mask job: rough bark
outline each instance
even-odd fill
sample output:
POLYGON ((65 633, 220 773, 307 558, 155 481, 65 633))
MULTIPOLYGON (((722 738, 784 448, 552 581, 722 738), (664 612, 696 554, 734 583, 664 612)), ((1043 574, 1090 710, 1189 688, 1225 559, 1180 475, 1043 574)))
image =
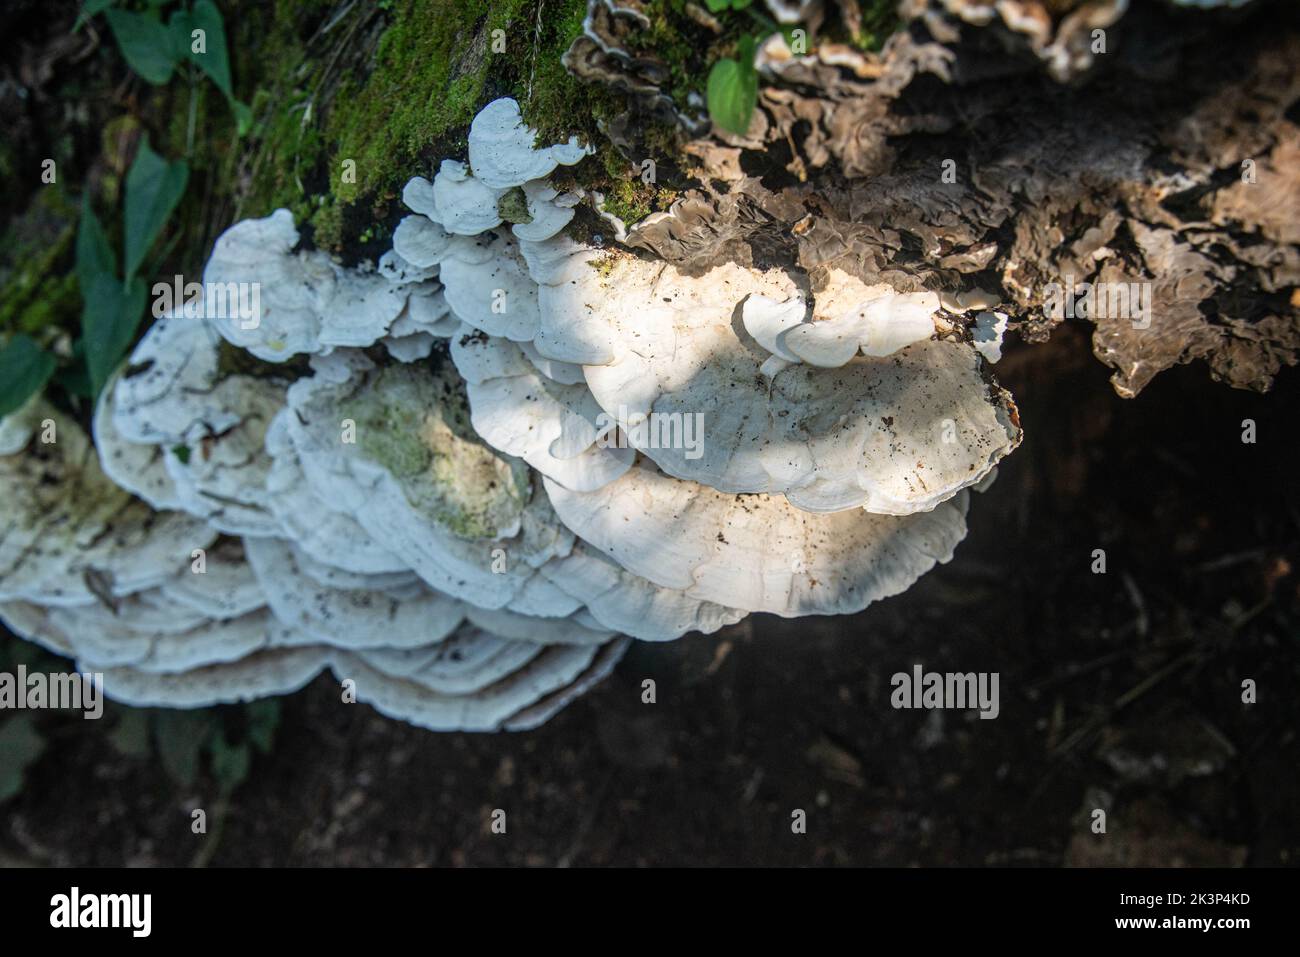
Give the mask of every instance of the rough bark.
MULTIPOLYGON (((747 135, 683 136, 689 185, 669 211, 630 228, 628 244, 699 269, 725 259, 796 262, 814 274, 832 263, 903 289, 996 289, 1022 338, 1041 342, 1063 319, 1044 310, 1048 283, 1151 283, 1151 327, 1113 316, 1094 319, 1093 351, 1115 370, 1112 381, 1121 396, 1135 396, 1157 373, 1177 363, 1205 359, 1214 377, 1237 387, 1266 390, 1282 364, 1294 365, 1300 344, 1300 252, 1294 214, 1300 206, 1300 131, 1293 119, 1300 88, 1300 40, 1295 7, 1260 2, 1239 13, 1175 10, 1164 4, 1138 4, 1126 14, 1114 3, 1015 4, 1034 30, 1018 33, 996 18, 984 27, 961 21, 977 3, 903 3, 910 20, 877 57, 827 45, 806 57, 758 56, 764 83, 747 135), (1103 27, 1107 53, 1089 53, 1093 25, 1103 27)), ((609 53, 639 27, 635 14, 608 16, 609 4, 592 0, 589 33, 570 50, 570 68, 626 91, 639 110, 607 130, 628 158, 637 162, 650 151, 637 137, 645 114, 662 115, 666 97, 654 87, 655 66, 609 53)))

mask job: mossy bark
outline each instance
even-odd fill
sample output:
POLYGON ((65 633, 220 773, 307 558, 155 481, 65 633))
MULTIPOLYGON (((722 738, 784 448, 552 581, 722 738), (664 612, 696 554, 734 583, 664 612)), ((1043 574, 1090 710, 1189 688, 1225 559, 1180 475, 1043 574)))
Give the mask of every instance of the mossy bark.
MULTIPOLYGON (((191 169, 188 189, 161 242, 156 276, 198 275, 216 236, 233 221, 289 207, 309 241, 350 261, 386 250, 400 210, 400 188, 413 174, 431 175, 442 157, 464 155, 467 126, 481 105, 502 94, 519 98, 529 121, 550 138, 577 134, 595 140, 600 112, 616 108, 611 95, 583 87, 564 70, 559 57, 582 27, 585 0, 384 0, 374 4, 329 0, 221 0, 237 97, 253 108, 253 128, 241 138, 223 96, 198 71, 179 71, 166 86, 152 87, 130 70, 100 17, 73 33, 81 3, 69 0, 45 5, 19 2, 4 13, 7 37, 0 46, 38 77, 24 99, 2 104, 14 111, 14 132, 0 153, 0 169, 14 186, 0 201, 0 226, 11 239, 0 253, 0 332, 47 330, 46 340, 77 329, 80 304, 71 280, 76 212, 81 195, 87 195, 114 237, 121 226, 120 184, 141 136, 169 159, 185 158, 191 169), (56 164, 57 186, 41 182, 41 162, 49 157, 56 164)), ((606 165, 591 163, 595 175, 607 179, 606 165)))

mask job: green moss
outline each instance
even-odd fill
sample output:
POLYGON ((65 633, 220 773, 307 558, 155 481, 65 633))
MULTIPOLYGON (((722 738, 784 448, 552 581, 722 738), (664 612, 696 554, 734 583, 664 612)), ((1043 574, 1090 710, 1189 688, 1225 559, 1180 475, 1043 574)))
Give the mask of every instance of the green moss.
POLYGON ((222 339, 217 344, 217 376, 219 380, 235 374, 257 377, 294 380, 310 373, 310 367, 307 355, 295 356, 283 362, 269 363, 259 359, 251 353, 222 339))
POLYGON ((428 369, 397 365, 382 371, 370 387, 342 404, 342 414, 356 423, 357 446, 369 458, 385 467, 397 478, 410 505, 455 535, 467 539, 493 539, 519 521, 528 493, 528 469, 522 462, 498 456, 473 435, 462 385, 455 376, 428 375, 428 369))
POLYGON ((333 4, 280 0, 272 18, 254 11, 237 21, 241 40, 232 47, 237 88, 249 104, 255 120, 241 162, 247 183, 237 198, 234 219, 266 215, 278 208, 289 208, 299 224, 309 220, 320 204, 312 197, 321 194, 324 179, 320 172, 325 159, 316 85, 326 50, 323 44, 310 42, 333 4))
POLYGON ((527 200, 522 188, 516 187, 502 195, 497 204, 498 214, 507 222, 515 224, 524 224, 532 222, 532 217, 528 211, 527 200))
POLYGON ((408 479, 418 476, 429 468, 434 454, 423 438, 426 414, 424 409, 391 403, 364 403, 344 407, 344 415, 356 422, 359 445, 368 457, 381 464, 399 479, 408 479))
POLYGON ((862 29, 856 36, 850 38, 860 49, 874 51, 880 50, 886 39, 900 28, 901 22, 898 16, 896 0, 866 0, 862 4, 862 29))
POLYGON ((389 25, 378 42, 373 69, 367 77, 345 80, 334 93, 325 123, 326 139, 332 146, 328 189, 347 203, 369 193, 382 201, 394 197, 404 179, 430 159, 439 145, 444 153, 463 147, 463 133, 486 97, 486 86, 495 61, 512 56, 506 33, 527 5, 526 0, 399 0, 388 9, 389 25), (343 161, 350 159, 356 163, 356 184, 343 182, 343 161))
MULTIPOLYGON (((366 228, 396 212, 402 184, 416 173, 431 174, 442 157, 466 155, 465 134, 474 115, 489 99, 508 94, 519 100, 525 121, 538 130, 539 142, 559 142, 575 134, 585 142, 602 144, 597 124, 627 110, 621 93, 582 83, 566 71, 560 58, 582 30, 586 0, 541 0, 542 19, 538 26, 539 0, 393 0, 378 8, 359 4, 322 34, 322 20, 334 14, 334 5, 280 3, 275 18, 256 27, 262 34, 248 37, 246 73, 259 82, 248 92, 257 122, 251 155, 243 160, 248 185, 232 218, 266 215, 279 206, 288 207, 316 245, 333 250, 356 249, 366 228)), ((648 0, 654 27, 641 41, 672 65, 674 97, 703 89, 709 55, 735 37, 701 43, 702 29, 684 14, 685 0, 648 0)), ((612 193, 612 205, 630 222, 659 207, 657 190, 616 186, 627 170, 614 174, 589 160, 575 170, 561 173, 574 183, 612 193)), ((671 161, 677 148, 677 131, 667 124, 649 124, 641 133, 658 162, 671 161)), ((738 35, 747 18, 733 17, 729 33, 738 35)))
POLYGON ((559 55, 580 29, 584 0, 549 0, 543 26, 543 45, 534 49, 536 0, 393 0, 378 7, 360 3, 322 35, 322 16, 333 15, 335 5, 281 3, 273 20, 262 25, 264 35, 249 42, 250 73, 260 64, 273 65, 249 95, 258 126, 251 138, 256 148, 247 163, 249 186, 239 203, 238 216, 262 216, 281 206, 291 209, 297 222, 310 224, 315 244, 336 250, 357 241, 360 232, 390 210, 404 182, 416 173, 430 173, 440 158, 464 154, 466 129, 476 112, 493 96, 515 94, 532 118, 548 113, 542 124, 549 133, 562 125, 561 115, 583 117, 583 133, 595 131, 580 100, 577 82, 559 65, 559 55))
POLYGON ((612 275, 615 267, 620 257, 610 252, 598 258, 588 260, 587 264, 591 266, 602 278, 608 280, 612 275))
POLYGON ((606 144, 598 154, 604 175, 595 185, 605 197, 604 210, 616 216, 629 225, 643 218, 653 212, 667 209, 677 197, 677 191, 659 186, 655 181, 646 182, 641 169, 630 165, 616 150, 606 144))
POLYGON ((515 73, 511 87, 520 103, 525 122, 538 131, 540 141, 559 142, 575 134, 588 143, 598 142, 597 122, 625 110, 624 100, 612 91, 580 82, 563 67, 562 57, 577 36, 582 33, 586 9, 586 0, 561 0, 547 3, 540 37, 537 32, 535 18, 528 18, 518 24, 512 39, 529 52, 515 73))
POLYGON ((669 80, 663 88, 680 108, 685 108, 690 92, 703 93, 707 79, 709 66, 719 58, 731 54, 740 35, 758 30, 757 24, 742 12, 725 13, 716 17, 723 29, 722 34, 716 35, 700 27, 686 12, 686 0, 647 0, 645 11, 650 20, 650 30, 637 31, 628 38, 629 49, 658 58, 669 70, 669 80))
POLYGON ((651 201, 654 195, 654 188, 645 186, 638 180, 618 179, 611 182, 609 192, 605 194, 604 210, 616 216, 628 224, 635 222, 650 214, 654 210, 651 201))
POLYGON ((46 185, 35 194, 28 209, 8 224, 0 238, 0 332, 22 331, 47 342, 61 330, 75 330, 80 310, 80 301, 74 276, 71 271, 77 216, 77 211, 58 183, 46 185))
POLYGON ((339 203, 332 196, 319 196, 317 207, 307 218, 313 229, 313 238, 317 245, 326 248, 336 248, 344 242, 344 212, 339 203))

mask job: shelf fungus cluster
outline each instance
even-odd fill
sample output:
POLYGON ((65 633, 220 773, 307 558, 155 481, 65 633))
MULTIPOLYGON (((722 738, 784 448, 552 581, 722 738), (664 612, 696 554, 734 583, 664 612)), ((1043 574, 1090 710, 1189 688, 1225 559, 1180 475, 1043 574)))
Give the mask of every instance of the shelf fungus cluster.
POLYGON ((1300 45, 1289 5, 1239 0, 904 0, 900 28, 877 53, 825 39, 827 17, 862 26, 858 3, 767 2, 776 19, 806 27, 797 51, 775 32, 756 49, 757 101, 743 135, 718 129, 639 34, 655 28, 638 0, 590 0, 582 31, 562 60, 575 76, 618 92, 628 109, 599 118, 601 132, 635 169, 659 158, 673 188, 654 190, 661 209, 623 223, 586 179, 565 173, 592 151, 577 141, 540 146, 513 99, 490 102, 470 124, 467 152, 404 187, 405 214, 379 262, 347 267, 303 245, 289 211, 235 224, 217 240, 204 274, 204 308, 173 312, 154 323, 101 395, 89 429, 39 398, 0 422, 0 616, 11 629, 103 674, 106 694, 129 703, 187 707, 286 693, 329 671, 350 699, 432 730, 534 728, 610 672, 632 640, 661 641, 718 629, 758 612, 787 616, 849 614, 904 590, 957 548, 969 503, 1021 439, 1016 407, 992 375, 1007 330, 1033 343, 1070 318, 1092 322, 1094 350, 1129 397, 1170 366, 1199 359, 1230 385, 1261 389, 1300 355, 1300 238, 1293 213, 1300 190, 1300 45), (1054 288, 1136 289, 1143 315, 1049 310, 1054 288), (1243 39, 1221 43, 1218 27, 1240 24, 1243 39))
POLYGON ((342 268, 320 252, 304 251, 287 211, 234 225, 217 241, 204 280, 257 286, 259 314, 167 315, 153 325, 101 395, 90 435, 40 399, 4 421, 0 441, 6 521, 0 528, 0 614, 13 630, 103 674, 106 694, 129 703, 187 707, 286 693, 329 670, 348 694, 386 714, 435 730, 531 729, 611 671, 631 640, 664 641, 721 628, 757 611, 789 616, 851 613, 901 591, 952 554, 964 535, 968 500, 1021 439, 1014 403, 989 372, 997 337, 992 297, 897 291, 840 268, 729 262, 692 272, 657 257, 588 245, 565 234, 578 197, 556 191, 547 176, 586 154, 574 143, 538 149, 513 100, 494 101, 469 130, 468 163, 445 160, 432 180, 412 179, 392 249, 374 267, 342 268))

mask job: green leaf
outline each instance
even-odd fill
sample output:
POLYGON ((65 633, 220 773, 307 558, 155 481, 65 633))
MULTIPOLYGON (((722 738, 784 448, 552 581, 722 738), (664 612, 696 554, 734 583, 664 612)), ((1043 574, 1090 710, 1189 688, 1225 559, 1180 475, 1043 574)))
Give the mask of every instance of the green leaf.
POLYGON ((272 748, 274 737, 280 718, 280 702, 272 697, 249 703, 246 707, 248 725, 247 730, 248 737, 255 748, 264 754, 269 754, 272 748))
POLYGON ((225 97, 236 120, 238 135, 246 135, 252 125, 252 113, 248 106, 234 97, 227 41, 221 13, 212 0, 198 0, 191 10, 179 9, 172 14, 169 25, 173 54, 178 61, 189 60, 209 77, 225 97), (195 50, 194 30, 203 30, 203 52, 195 50))
POLYGON ((84 194, 75 249, 75 269, 79 284, 84 291, 94 277, 102 274, 115 275, 117 270, 116 258, 106 233, 93 211, 88 194, 84 194))
POLYGON ((164 85, 171 77, 177 62, 172 54, 173 46, 168 29, 159 21, 149 16, 116 9, 107 9, 105 14, 120 50, 130 67, 150 84, 164 85))
POLYGON ((716 13, 721 12, 727 9, 731 6, 731 0, 706 0, 706 5, 711 12, 716 13))
POLYGON ((248 133, 252 126, 253 120, 253 113, 249 106, 239 101, 232 98, 230 101, 230 105, 236 119, 237 125, 238 135, 242 137, 248 133))
POLYGON ((71 363, 58 370, 51 381, 70 394, 85 398, 94 398, 94 393, 85 359, 84 342, 78 338, 73 341, 71 353, 71 363))
POLYGON ((737 49, 737 58, 743 68, 756 76, 754 68, 754 62, 757 46, 756 38, 750 35, 745 35, 738 40, 737 49))
POLYGON ((115 0, 87 0, 82 9, 73 27, 73 33, 77 32, 83 26, 94 16, 110 7, 115 0))
POLYGON ((135 758, 144 758, 149 756, 151 752, 149 733, 149 711, 145 709, 128 707, 119 709, 117 726, 108 736, 111 744, 123 756, 135 758))
POLYGON ((170 776, 182 786, 191 786, 197 778, 200 752, 212 736, 217 723, 213 711, 161 710, 155 713, 154 732, 162 762, 170 776))
POLYGON ((757 100, 757 75, 752 65, 752 39, 749 62, 743 64, 727 57, 713 64, 707 83, 707 102, 710 115, 714 123, 729 131, 742 136, 746 131, 757 100))
POLYGON ((193 22, 189 11, 183 7, 173 12, 167 23, 167 29, 169 40, 170 55, 177 64, 190 59, 191 33, 193 22))
POLYGON ((0 351, 0 419, 18 409, 34 394, 42 389, 54 373, 56 363, 54 357, 40 348, 34 340, 23 334, 15 334, 0 351))
POLYGON ((166 223, 167 219, 183 195, 188 177, 188 165, 183 161, 168 162, 154 153, 146 139, 140 142, 135 158, 126 178, 125 241, 125 273, 128 278, 133 277, 166 223))
POLYGON ((249 746, 244 743, 230 745, 220 733, 213 737, 211 765, 213 773, 223 794, 229 795, 247 778, 251 762, 251 752, 249 746))
POLYGON ((39 759, 46 746, 46 740, 35 730, 33 714, 28 713, 16 713, 0 725, 0 803, 20 793, 22 787, 24 772, 39 759))
POLYGON ((193 53, 193 42, 188 42, 185 49, 188 56, 209 77, 228 99, 233 100, 233 92, 225 31, 220 11, 211 0, 196 0, 190 16, 191 29, 203 29, 206 48, 204 53, 193 53))
POLYGON ((136 279, 125 285, 116 277, 116 261, 105 231, 92 210, 88 196, 84 198, 76 245, 76 272, 83 301, 81 325, 84 354, 93 394, 97 395, 131 342, 143 312, 147 288, 142 280, 136 279))
POLYGON ((127 286, 110 277, 103 277, 91 287, 90 295, 95 301, 83 310, 82 333, 86 346, 86 360, 93 394, 96 398, 133 341, 146 305, 147 289, 145 282, 139 278, 132 279, 127 286))

